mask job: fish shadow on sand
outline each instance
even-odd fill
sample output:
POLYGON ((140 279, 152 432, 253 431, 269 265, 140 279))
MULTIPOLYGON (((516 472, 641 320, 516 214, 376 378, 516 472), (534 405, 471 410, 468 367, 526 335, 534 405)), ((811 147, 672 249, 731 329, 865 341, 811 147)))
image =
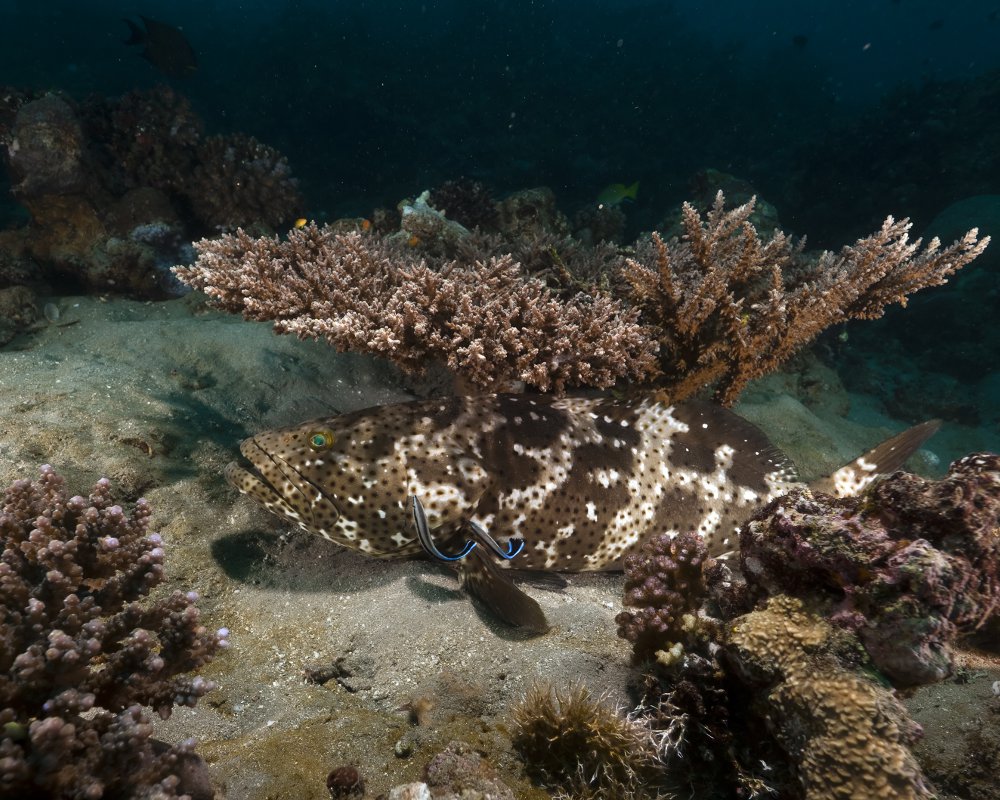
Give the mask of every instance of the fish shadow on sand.
MULTIPOLYGON (((380 563, 307 534, 253 525, 213 539, 210 547, 213 558, 228 577, 243 584, 292 592, 328 591, 333 593, 356 594, 377 588, 380 584, 403 577, 404 572, 390 573, 385 562, 380 563)), ((391 567, 403 566, 404 562, 398 562, 391 567)))
MULTIPOLYGON (((448 569, 422 559, 379 561, 330 544, 315 537, 295 532, 283 533, 258 527, 252 527, 216 538, 210 545, 212 557, 228 578, 240 584, 265 589, 305 593, 326 591, 332 594, 361 595, 384 589, 387 584, 396 584, 393 591, 407 600, 425 605, 427 614, 434 616, 453 604, 460 613, 469 606, 469 596, 459 588, 455 578, 448 569)), ((474 601, 472 607, 481 624, 499 638, 518 642, 530 638, 533 634, 505 624, 474 601)))
POLYGON ((415 596, 429 605, 428 612, 433 614, 435 607, 453 603, 460 603, 463 608, 470 605, 482 625, 498 638, 510 641, 522 641, 536 637, 539 633, 510 625, 498 619, 496 615, 474 598, 472 598, 456 585, 449 587, 436 580, 451 581, 455 580, 446 568, 439 568, 429 562, 414 562, 422 563, 427 575, 408 575, 405 579, 406 588, 415 596))
POLYGON ((433 574, 439 570, 432 563, 418 558, 388 561, 374 559, 304 533, 252 525, 241 530, 223 535, 213 540, 209 548, 216 563, 230 579, 243 584, 285 591, 306 593, 323 591, 340 594, 361 594, 379 589, 387 584, 405 581, 413 594, 429 602, 438 603, 465 598, 452 577, 442 567, 438 577, 433 574))

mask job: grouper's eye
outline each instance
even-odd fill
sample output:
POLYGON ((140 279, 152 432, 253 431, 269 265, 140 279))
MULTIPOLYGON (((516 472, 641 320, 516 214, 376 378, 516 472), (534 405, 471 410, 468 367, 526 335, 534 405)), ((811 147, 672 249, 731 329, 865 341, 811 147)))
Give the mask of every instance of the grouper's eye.
POLYGON ((308 438, 309 445, 313 451, 321 451, 329 448, 333 445, 335 437, 331 431, 327 430, 319 430, 311 433, 308 438))

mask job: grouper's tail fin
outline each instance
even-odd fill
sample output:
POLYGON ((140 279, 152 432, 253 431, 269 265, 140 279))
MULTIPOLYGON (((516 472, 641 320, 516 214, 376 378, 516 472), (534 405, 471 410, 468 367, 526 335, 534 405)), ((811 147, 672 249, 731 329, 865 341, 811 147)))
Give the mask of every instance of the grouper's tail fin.
POLYGON ((847 497, 856 495, 880 476, 891 473, 901 468, 906 460, 918 450, 923 443, 941 427, 941 420, 929 420, 908 429, 885 441, 855 460, 847 464, 828 476, 811 483, 809 488, 839 497, 847 497))

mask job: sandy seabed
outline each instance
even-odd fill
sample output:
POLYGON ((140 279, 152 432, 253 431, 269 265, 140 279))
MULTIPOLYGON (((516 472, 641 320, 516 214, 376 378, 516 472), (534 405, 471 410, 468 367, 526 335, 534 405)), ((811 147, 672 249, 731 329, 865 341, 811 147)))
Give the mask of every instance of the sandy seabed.
MULTIPOLYGON (((411 397, 401 376, 386 364, 272 334, 269 327, 207 310, 194 296, 158 304, 91 298, 54 298, 60 318, 0 348, 0 483, 37 475, 39 464, 50 463, 67 479, 69 492, 85 494, 100 476, 111 479, 114 496, 125 506, 144 495, 154 508, 153 526, 166 540, 168 581, 161 590, 197 590, 208 626, 230 628, 232 646, 203 671, 220 685, 193 710, 181 709, 158 727, 158 737, 172 741, 194 736, 214 778, 231 799, 327 800, 326 775, 334 766, 359 766, 371 796, 420 777, 425 763, 454 739, 464 740, 487 756, 519 798, 547 797, 528 782, 510 745, 509 708, 536 679, 563 686, 577 680, 625 705, 630 647, 615 635, 614 617, 621 607, 621 575, 573 575, 564 594, 525 587, 541 604, 554 628, 544 636, 528 638, 487 618, 460 592, 449 570, 423 561, 386 562, 370 559, 289 528, 228 488, 221 475, 242 438, 263 429, 411 397), (431 705, 421 725, 412 724, 407 705, 420 698, 431 705), (309 670, 335 676, 321 685, 306 679, 309 670)), ((738 410, 761 426, 799 465, 805 478, 817 476, 852 458, 887 434, 892 422, 865 408, 864 398, 847 398, 833 375, 819 374, 831 384, 809 407, 793 397, 795 379, 775 377, 750 391, 738 410), (853 402, 852 422, 841 416, 853 402)), ((941 788, 955 791, 982 760, 982 748, 1000 753, 1000 702, 991 685, 1000 678, 998 660, 968 652, 957 678, 916 692, 905 701, 926 732, 917 755, 941 788)), ((995 445, 980 431, 949 427, 931 442, 924 461, 942 471, 950 459, 995 445)), ((942 797, 1000 797, 960 792, 942 797)))

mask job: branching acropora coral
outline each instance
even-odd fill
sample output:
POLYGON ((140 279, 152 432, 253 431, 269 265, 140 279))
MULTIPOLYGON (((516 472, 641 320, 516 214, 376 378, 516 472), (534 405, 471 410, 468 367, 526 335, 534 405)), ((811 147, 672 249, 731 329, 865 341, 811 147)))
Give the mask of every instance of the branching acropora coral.
POLYGON ((18 480, 6 490, 0 514, 0 796, 94 799, 105 797, 171 798, 179 792, 178 765, 190 755, 192 743, 154 748, 151 725, 142 707, 150 707, 166 719, 175 705, 192 706, 214 686, 209 680, 183 675, 205 664, 226 642, 226 631, 210 632, 201 625, 194 593, 177 592, 153 602, 137 602, 164 580, 162 541, 148 529, 151 510, 146 500, 139 499, 130 515, 112 500, 108 480, 99 480, 88 498, 68 495, 62 478, 45 465, 38 481, 18 480))
POLYGON ((829 326, 851 319, 872 319, 881 316, 888 305, 906 302, 907 296, 921 289, 945 283, 949 276, 981 254, 990 240, 974 229, 943 250, 937 237, 922 248, 922 240, 909 241, 910 221, 887 218, 879 231, 834 254, 826 251, 813 260, 781 230, 764 241, 749 220, 755 206, 753 201, 726 212, 721 191, 704 219, 692 205, 684 203, 682 239, 666 242, 654 232, 651 247, 641 248, 636 257, 627 259, 623 274, 646 318, 659 327, 660 362, 672 401, 680 401, 713 384, 717 401, 730 406, 750 380, 770 373, 829 326))
MULTIPOLYGON (((981 253, 989 241, 974 229, 946 249, 935 239, 922 249, 920 240, 909 242, 910 222, 887 219, 881 230, 840 251, 810 258, 780 230, 764 241, 750 222, 754 202, 726 212, 721 192, 704 220, 690 204, 683 207, 684 237, 666 243, 657 233, 631 257, 607 257, 607 245, 591 249, 560 234, 541 252, 537 226, 523 230, 505 223, 502 237, 474 236, 422 202, 405 208, 403 228, 413 246, 404 248, 381 234, 346 234, 312 225, 289 233, 287 241, 238 233, 196 243, 197 264, 174 269, 180 280, 205 291, 217 306, 255 320, 274 321, 277 332, 324 339, 339 349, 385 356, 407 371, 422 371, 430 360, 442 361, 466 384, 488 392, 509 389, 518 382, 553 393, 580 386, 607 388, 622 380, 662 387, 671 401, 680 401, 711 385, 718 401, 730 405, 750 380, 771 372, 828 326, 854 318, 873 318, 920 288, 937 285, 981 253), (598 288, 619 272, 627 285, 624 298, 615 298, 598 288), (533 271, 551 272, 557 286, 583 290, 570 295, 552 292, 533 271), (600 274, 572 275, 572 264, 599 266, 600 274)), ((530 197, 555 210, 551 193, 525 193, 519 203, 530 197)))
POLYGON ((637 322, 638 313, 605 294, 583 295, 564 301, 551 294, 541 281, 526 275, 508 255, 467 263, 451 261, 434 266, 374 235, 344 234, 312 225, 290 232, 287 241, 269 238, 254 239, 242 232, 196 243, 197 264, 173 270, 183 281, 206 292, 218 306, 253 320, 273 320, 278 333, 293 333, 303 338, 324 338, 338 349, 382 355, 410 372, 421 372, 430 360, 444 361, 453 373, 479 389, 500 391, 518 380, 544 391, 561 392, 572 386, 609 387, 621 378, 644 380, 656 371, 656 345, 648 329, 637 322))

